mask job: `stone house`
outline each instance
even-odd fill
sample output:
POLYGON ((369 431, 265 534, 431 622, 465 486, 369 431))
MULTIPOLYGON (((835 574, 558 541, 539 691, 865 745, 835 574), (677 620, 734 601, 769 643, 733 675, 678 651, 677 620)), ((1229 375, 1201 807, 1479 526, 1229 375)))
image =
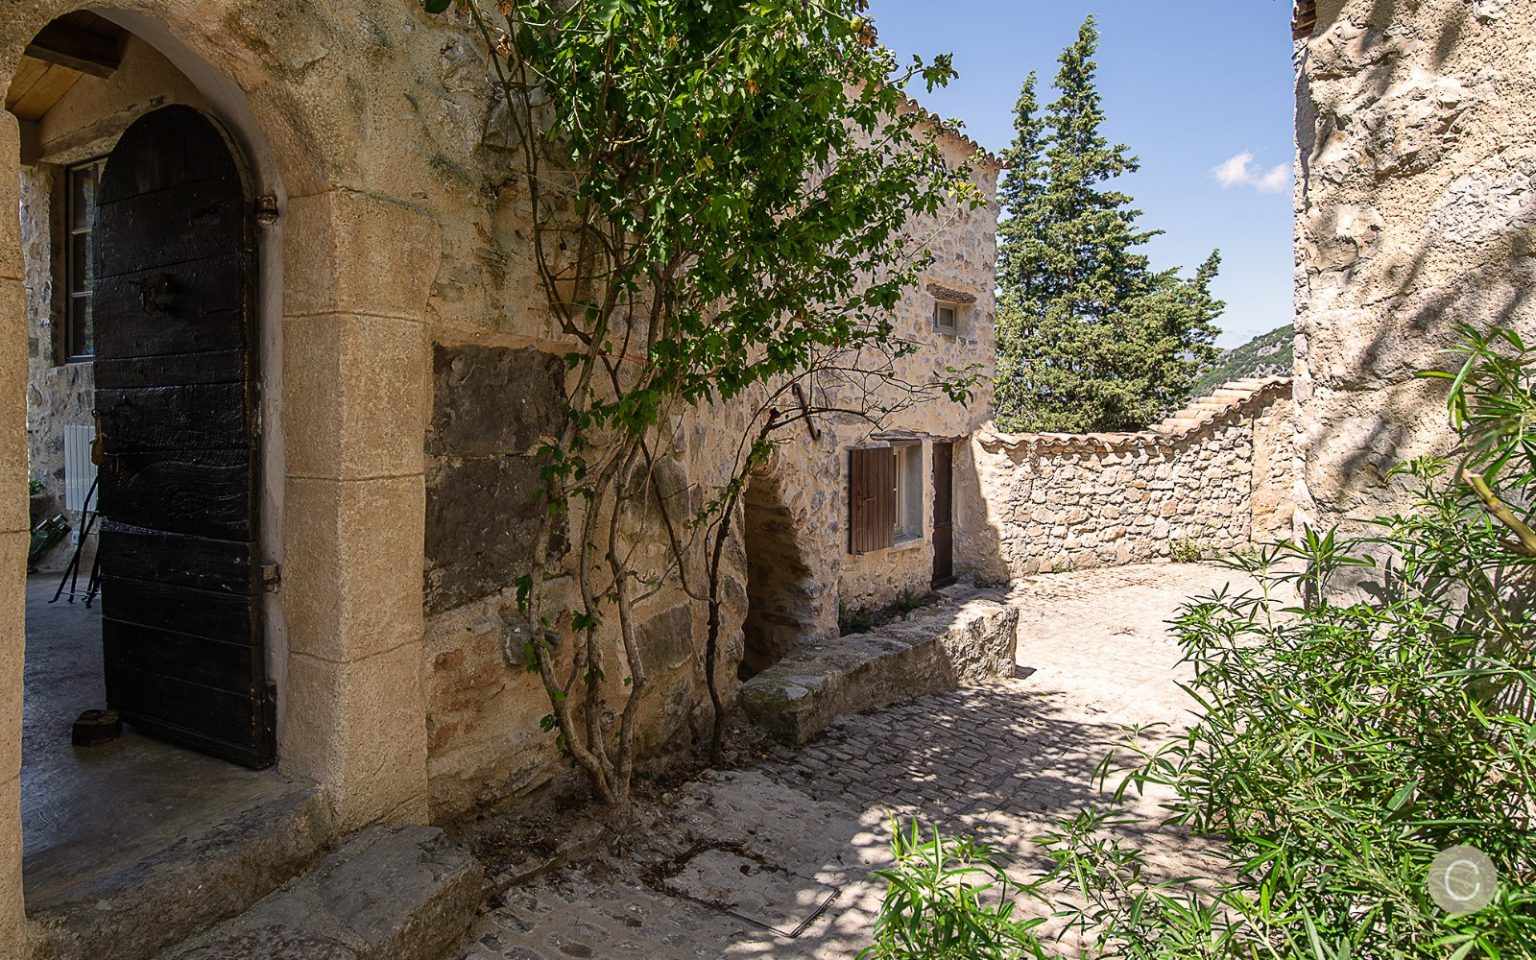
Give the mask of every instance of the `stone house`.
POLYGON ((1414 374, 1443 364, 1462 327, 1512 326, 1528 336, 1536 332, 1536 260, 1536 140, 1536 6, 1497 0, 1301 0, 1296 18, 1296 293, 1297 507, 1299 520, 1326 527, 1390 512, 1400 497, 1382 482, 1386 470, 1411 457, 1450 450, 1442 386, 1414 374))
MULTIPOLYGON (((371 823, 432 823, 532 792, 568 772, 538 720, 549 709, 534 678, 503 661, 503 611, 525 558, 534 452, 562 398, 561 347, 518 244, 519 209, 496 185, 504 173, 484 143, 489 112, 483 59, 462 31, 423 14, 416 5, 110 0, 85 12, 62 0, 21 0, 0 8, 0 74, 8 86, 0 142, 0 223, 0 473, 6 493, 0 526, 0 955, 23 956, 27 926, 63 957, 87 950, 70 912, 83 902, 108 904, 93 922, 127 932, 163 910, 164 937, 135 933, 138 956, 240 904, 177 880, 205 869, 244 870, 246 903, 302 865, 328 840, 371 823), (139 728, 177 745, 143 754, 207 795, 229 800, 197 823, 153 825, 186 838, 237 815, 260 827, 191 866, 143 845, 124 815, 128 779, 153 779, 126 754, 94 766, 66 753, 69 721, 109 699, 139 728), (74 633, 81 654, 49 649, 36 624, 81 612, 28 604, 26 480, 37 481, 78 528, 92 473, 93 409, 107 439, 101 477, 103 610, 74 633), (196 767, 188 750, 267 770, 237 777, 228 763, 196 767), (55 683, 44 663, 67 662, 74 679, 55 683), (94 874, 69 859, 91 842, 94 874), (69 869, 96 877, 76 890, 69 869)), ((879 424, 832 420, 785 442, 747 490, 730 582, 728 672, 761 670, 795 639, 836 639, 839 608, 876 607, 951 579, 973 488, 955 486, 990 399, 983 393, 968 407, 936 400, 879 424)), ((995 204, 916 226, 932 240, 933 266, 898 310, 897 329, 922 345, 905 363, 920 369, 992 364, 995 204)), ((650 602, 642 635, 654 679, 640 734, 650 756, 681 750, 708 719, 696 612, 673 590, 650 602)), ((705 471, 730 429, 731 411, 707 411, 675 426, 683 473, 705 471)), ((945 153, 960 164, 976 145, 945 131, 945 153)), ((999 170, 987 159, 975 176, 990 199, 999 170)))

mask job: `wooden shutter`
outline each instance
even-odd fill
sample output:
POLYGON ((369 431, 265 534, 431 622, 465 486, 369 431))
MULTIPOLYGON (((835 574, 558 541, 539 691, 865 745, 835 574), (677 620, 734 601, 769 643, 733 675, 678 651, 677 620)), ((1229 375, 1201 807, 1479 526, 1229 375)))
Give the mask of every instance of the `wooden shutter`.
POLYGON ((889 548, 894 544, 895 510, 896 457, 892 447, 859 448, 850 450, 850 553, 861 554, 889 548))
POLYGON ((1317 19, 1316 0, 1295 0, 1293 11, 1293 39, 1298 40, 1306 40, 1310 39, 1315 29, 1317 19))

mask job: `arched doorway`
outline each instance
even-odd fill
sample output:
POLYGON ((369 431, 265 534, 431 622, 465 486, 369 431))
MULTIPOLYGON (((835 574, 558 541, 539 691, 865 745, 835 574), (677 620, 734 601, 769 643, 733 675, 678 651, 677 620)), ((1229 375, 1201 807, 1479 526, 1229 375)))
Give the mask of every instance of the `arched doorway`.
MULTIPOLYGON (((160 875, 151 864, 173 836, 189 851, 221 826, 275 813, 274 824, 292 821, 302 795, 270 767, 277 756, 262 564, 282 546, 263 532, 260 504, 274 497, 261 479, 264 451, 258 441, 263 307, 259 263, 278 240, 255 223, 256 197, 272 190, 272 174, 247 158, 260 133, 249 126, 238 145, 202 87, 150 42, 104 16, 75 12, 47 23, 27 47, 5 96, 10 116, 26 135, 4 172, 20 189, 22 319, 30 346, 25 465, 81 540, 81 570, 72 601, 51 602, 60 579, 56 567, 38 566, 16 592, 25 596, 25 659, 19 739, 19 865, 26 910, 47 931, 46 948, 71 956, 63 942, 108 943, 122 930, 185 929, 206 906, 173 903, 174 875, 206 881, 210 870, 188 856, 160 875), (118 737, 88 746, 72 737, 71 724, 84 710, 118 709, 124 724, 118 737), (86 602, 93 558, 99 561, 101 592, 86 602), (102 907, 95 882, 123 891, 102 907)), ((259 836, 225 847, 225 863, 242 864, 257 853, 259 836)))
POLYGON ((743 496, 744 543, 747 560, 747 612, 744 624, 744 653, 738 676, 744 681, 770 667, 811 636, 816 608, 808 586, 812 574, 796 541, 796 523, 784 503, 779 480, 769 474, 753 475, 743 496))
MULTIPOLYGON (((0 87, 11 109, 0 112, 0 472, 0 563, 6 576, 0 596, 0 943, 23 943, 26 910, 49 938, 96 944, 111 938, 70 928, 76 918, 142 938, 174 935, 281 880, 334 834, 377 820, 422 821, 426 815, 425 716, 419 689, 421 542, 408 520, 422 513, 422 423, 427 374, 424 322, 431 270, 400 266, 428 261, 432 224, 397 201, 377 170, 358 160, 352 124, 359 104, 311 94, 267 49, 240 38, 329 28, 330 8, 252 13, 249 33, 232 34, 221 14, 165 0, 134 0, 132 12, 102 7, 94 14, 66 14, 57 0, 20 0, 0 16, 0 87), (256 220, 253 329, 244 376, 214 378, 248 402, 215 408, 248 425, 254 383, 262 433, 206 446, 194 462, 224 468, 227 503, 255 501, 240 524, 212 506, 196 534, 173 520, 158 529, 166 536, 262 547, 224 581, 242 585, 228 595, 251 609, 248 647, 185 627, 231 613, 184 603, 173 643, 217 639, 224 676, 250 707, 223 714, 222 753, 258 766, 277 752, 281 771, 253 771, 138 734, 128 789, 68 790, 72 709, 64 718, 59 765, 24 760, 23 725, 59 744, 59 710, 45 711, 30 682, 51 664, 27 650, 33 584, 25 578, 29 525, 22 486, 28 478, 28 433, 42 425, 25 393, 30 373, 45 365, 92 398, 94 362, 71 365, 39 339, 53 320, 48 290, 77 291, 53 282, 50 246, 63 235, 64 187, 75 167, 81 183, 114 152, 131 124, 171 103, 215 120, 230 155, 247 161, 238 215, 256 220), (220 799, 231 784, 258 785, 244 806, 265 827, 240 831, 220 799), (39 32, 59 24, 118 37, 118 46, 55 44, 39 32), (75 58, 79 79, 41 85, 37 53, 75 58), (189 814, 230 842, 198 862, 189 814), (137 803, 160 781, 173 785, 172 802, 137 803), (240 890, 197 886, 200 878, 243 877, 240 890), (283 699, 273 735, 272 686, 283 699), (404 410, 383 429, 378 410, 404 410), (74 800, 87 792, 101 801, 88 810, 74 800), (367 355, 365 376, 344 363, 367 355), (375 615, 378 597, 390 598, 387 615, 375 615), (368 522, 379 514, 404 520, 389 525, 368 522), (153 764, 169 758, 172 776, 153 764)), ((172 263, 145 262, 120 271, 132 281, 116 292, 139 315, 163 317, 166 307, 201 296, 195 278, 157 279, 172 263)), ((147 378, 100 384, 105 392, 208 386, 176 381, 154 349, 122 352, 123 375, 147 378)), ((155 675, 204 692, 208 660, 161 652, 155 675)), ((182 697, 129 705, 164 733, 188 732, 163 710, 182 697)), ((83 706, 106 705, 99 624, 93 661, 72 665, 99 690, 83 706)), ((165 449, 110 449, 133 480, 165 449)), ((211 427, 209 410, 194 405, 184 431, 211 427)), ((79 758, 92 777, 108 772, 99 751, 79 758)), ((118 489, 118 507, 143 498, 137 480, 118 489)), ((161 629, 143 621, 171 609, 152 606, 124 622, 161 629)), ((167 202, 183 199, 189 184, 162 185, 167 202)), ((399 97, 385 83, 358 96, 399 97)))

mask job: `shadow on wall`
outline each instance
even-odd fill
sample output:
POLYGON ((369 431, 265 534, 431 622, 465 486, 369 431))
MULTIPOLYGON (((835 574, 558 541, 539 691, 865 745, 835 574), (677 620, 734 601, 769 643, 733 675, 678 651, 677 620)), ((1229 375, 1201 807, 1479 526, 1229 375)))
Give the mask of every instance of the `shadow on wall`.
POLYGON ((747 613, 743 627, 745 648, 738 676, 744 681, 773 665, 814 632, 814 609, 808 588, 812 574, 796 542, 795 520, 785 505, 778 478, 760 472, 752 477, 743 496, 743 522, 747 572, 747 613))
POLYGON ((1512 49, 1508 37, 1520 35, 1531 14, 1514 3, 1415 5, 1392 0, 1345 2, 1320 3, 1318 26, 1300 54, 1296 117, 1301 188, 1297 217, 1297 365, 1299 508, 1305 520, 1323 525, 1389 512, 1398 495, 1384 488, 1383 476, 1392 466, 1420 454, 1448 449, 1441 385, 1413 379, 1419 370, 1443 366, 1463 324, 1536 329, 1531 296, 1536 274, 1531 258, 1536 162, 1529 135, 1536 74, 1512 49))

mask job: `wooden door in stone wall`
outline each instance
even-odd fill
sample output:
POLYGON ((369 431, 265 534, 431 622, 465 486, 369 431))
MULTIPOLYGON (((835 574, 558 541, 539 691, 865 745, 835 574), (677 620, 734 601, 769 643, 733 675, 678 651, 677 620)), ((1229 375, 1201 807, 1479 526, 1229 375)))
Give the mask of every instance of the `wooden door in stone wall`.
POLYGON ((933 570, 932 583, 934 587, 946 586, 954 582, 953 549, 953 443, 946 441, 934 441, 933 446, 933 570))
POLYGON ((239 164, 221 128, 194 108, 173 105, 148 114, 130 126, 108 158, 99 190, 94 237, 94 297, 96 404, 105 451, 100 476, 103 631, 107 701, 143 732, 250 766, 267 767, 275 757, 272 712, 259 612, 262 588, 258 547, 257 342, 253 208, 239 164))

